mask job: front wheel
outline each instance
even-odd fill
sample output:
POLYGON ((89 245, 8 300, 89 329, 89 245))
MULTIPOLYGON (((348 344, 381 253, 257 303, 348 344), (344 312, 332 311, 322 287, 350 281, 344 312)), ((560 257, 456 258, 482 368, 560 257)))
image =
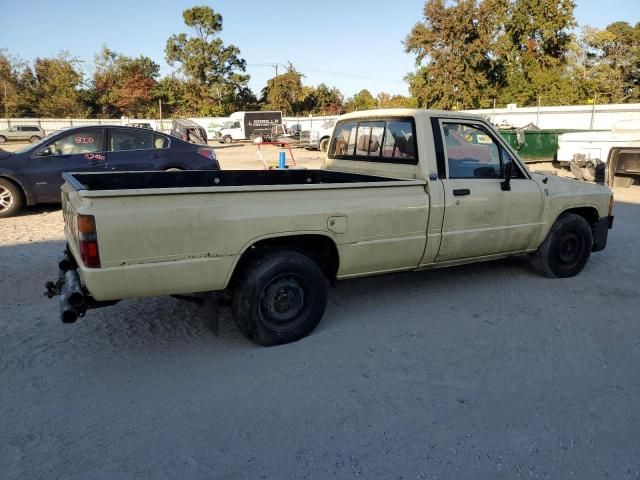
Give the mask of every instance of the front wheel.
POLYGON ((0 136, 0 144, 2 144, 6 142, 6 137, 5 137, 1 135, 0 136))
POLYGON ((223 138, 223 143, 226 144, 231 144, 233 140, 231 136, 226 136, 224 137, 223 138))
POLYGON ((569 212, 560 216, 551 228, 544 242, 532 256, 533 266, 541 275, 552 278, 565 278, 577 275, 585 266, 593 247, 593 240, 591 227, 583 217, 569 212))
POLYGON ((329 138, 323 138, 320 142, 319 147, 320 151, 325 152, 329 151, 328 150, 329 142, 329 138))
POLYGON ((232 308, 234 319, 245 335, 258 345, 269 346, 293 342, 306 336, 316 327, 324 313, 327 300, 327 286, 323 273, 316 263, 306 256, 296 251, 283 250, 265 254, 252 264, 244 273, 234 294, 232 308))
POLYGON ((0 179, 0 218, 4 218, 12 216, 19 211, 22 205, 22 196, 20 191, 14 184, 9 181, 4 179, 0 179))

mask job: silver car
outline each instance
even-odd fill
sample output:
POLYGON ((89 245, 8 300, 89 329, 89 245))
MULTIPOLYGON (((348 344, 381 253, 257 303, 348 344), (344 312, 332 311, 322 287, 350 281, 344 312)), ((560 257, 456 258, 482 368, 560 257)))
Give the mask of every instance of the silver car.
POLYGON ((10 140, 21 141, 29 141, 32 143, 38 142, 46 135, 43 129, 36 125, 17 125, 4 130, 0 130, 0 144, 10 140))

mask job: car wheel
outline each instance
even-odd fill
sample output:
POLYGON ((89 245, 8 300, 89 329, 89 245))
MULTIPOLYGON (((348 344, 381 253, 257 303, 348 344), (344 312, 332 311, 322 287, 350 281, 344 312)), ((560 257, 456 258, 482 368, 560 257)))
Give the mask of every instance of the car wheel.
POLYGON ((329 142, 329 138, 323 138, 320 142, 319 147, 320 151, 325 152, 329 151, 328 150, 329 142))
POLYGON ((246 336, 258 345, 269 346, 293 342, 306 336, 316 327, 324 313, 327 300, 327 289, 326 280, 321 270, 316 263, 306 256, 296 251, 284 250, 265 254, 252 264, 244 273, 234 293, 232 308, 234 320, 246 336))
POLYGON ((23 200, 21 192, 18 187, 8 180, 0 179, 0 218, 4 218, 12 216, 19 211, 22 206, 23 200))
POLYGON ((41 138, 37 136, 32 136, 30 139, 30 143, 36 143, 41 140, 41 138))
POLYGON ((173 172, 182 171, 183 169, 175 167, 170 167, 172 168, 168 168, 164 171, 170 172, 173 172))
POLYGON ((231 144, 233 140, 231 136, 224 136, 223 139, 223 143, 226 144, 231 144))
POLYGON ((551 278, 565 278, 577 275, 585 266, 593 247, 593 240, 591 227, 583 217, 569 212, 560 216, 553 225, 543 243, 532 256, 533 265, 536 271, 542 275, 551 278))
POLYGON ((0 135, 0 144, 1 144, 6 142, 6 137, 0 135))

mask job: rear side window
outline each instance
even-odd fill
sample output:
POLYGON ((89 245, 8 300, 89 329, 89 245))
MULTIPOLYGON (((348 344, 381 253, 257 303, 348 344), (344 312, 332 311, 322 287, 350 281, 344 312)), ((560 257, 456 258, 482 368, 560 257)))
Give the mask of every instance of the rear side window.
POLYGON ((415 126, 411 118, 401 119, 379 119, 343 122, 336 125, 329 151, 329 158, 396 163, 417 164, 417 156, 415 126))
POLYGON ((120 151, 154 149, 154 134, 147 130, 142 129, 133 131, 114 129, 110 131, 109 151, 115 152, 120 151))
POLYGON ((157 149, 164 149, 169 147, 169 139, 166 137, 162 135, 156 134, 154 134, 154 148, 157 149))

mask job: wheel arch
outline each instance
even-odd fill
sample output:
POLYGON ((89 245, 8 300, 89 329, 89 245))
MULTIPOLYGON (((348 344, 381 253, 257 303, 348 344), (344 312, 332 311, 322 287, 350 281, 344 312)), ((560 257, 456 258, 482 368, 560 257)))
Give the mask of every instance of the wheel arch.
POLYGON ((334 282, 339 268, 339 254, 337 246, 333 238, 323 233, 298 233, 291 235, 281 235, 265 237, 252 240, 244 247, 240 256, 231 270, 230 276, 227 282, 227 286, 233 288, 239 280, 242 274, 255 259, 266 252, 278 250, 293 250, 305 255, 317 264, 329 281, 334 282))
POLYGON ((27 205, 31 205, 35 204, 33 197, 28 194, 27 190, 24 186, 19 180, 12 176, 2 172, 0 172, 0 178, 6 180, 10 182, 17 187, 21 194, 27 205))

